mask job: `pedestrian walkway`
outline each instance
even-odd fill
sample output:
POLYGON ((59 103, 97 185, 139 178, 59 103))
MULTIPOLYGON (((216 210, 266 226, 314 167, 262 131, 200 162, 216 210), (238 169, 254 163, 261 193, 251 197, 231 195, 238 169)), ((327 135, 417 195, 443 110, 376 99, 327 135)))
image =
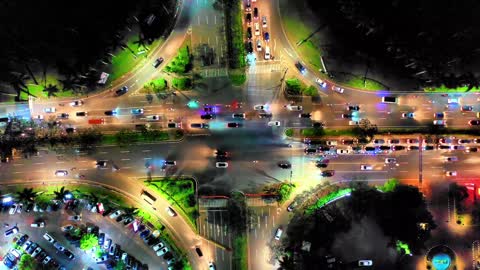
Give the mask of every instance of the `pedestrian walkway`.
POLYGON ((225 68, 212 68, 208 69, 202 69, 200 70, 200 74, 202 78, 223 77, 224 77, 228 76, 228 70, 225 68))
POLYGON ((249 74, 258 74, 276 72, 281 72, 285 70, 285 69, 281 63, 282 62, 275 60, 277 61, 258 61, 253 65, 249 66, 248 71, 249 74))

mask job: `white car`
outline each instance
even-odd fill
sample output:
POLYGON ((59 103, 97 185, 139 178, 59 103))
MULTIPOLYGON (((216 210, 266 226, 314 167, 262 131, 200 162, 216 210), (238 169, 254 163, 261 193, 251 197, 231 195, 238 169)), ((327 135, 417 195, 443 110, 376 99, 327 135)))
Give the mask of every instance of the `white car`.
POLYGON ((51 243, 55 243, 56 242, 54 238, 50 235, 47 233, 46 232, 43 236, 44 239, 51 243))
POLYGON ((52 258, 50 256, 46 256, 42 262, 44 265, 48 264, 51 260, 52 258))
POLYGON ((337 149, 337 154, 348 154, 351 152, 347 149, 337 149))
POLYGON ((341 94, 344 93, 344 89, 340 87, 336 86, 332 86, 332 90, 336 92, 341 93, 341 94))
POLYGON ((280 228, 279 228, 276 230, 275 237, 274 236, 275 240, 280 240, 281 237, 283 233, 283 230, 280 228))
POLYGON ((349 125, 351 126, 354 126, 359 125, 360 122, 358 121, 353 120, 349 121, 349 125))
POLYGON ((445 175, 450 177, 455 176, 457 176, 457 172, 455 171, 447 171, 445 174, 445 175))
POLYGON ((259 104, 260 105, 255 105, 254 108, 254 110, 259 111, 265 110, 267 109, 267 105, 259 104))
POLYGON ((395 164, 397 162, 396 159, 397 158, 386 158, 385 160, 385 164, 395 164))
POLYGON ((68 175, 68 171, 64 170, 58 170, 56 171, 55 172, 55 176, 66 176, 68 175))
POLYGON ((11 215, 15 214, 17 212, 18 204, 14 204, 10 206, 9 213, 11 215))
POLYGON ((62 226, 61 229, 63 232, 68 232, 74 229, 76 227, 71 224, 67 224, 69 225, 62 226))
POLYGON ((117 210, 111 214, 110 215, 109 217, 112 219, 116 219, 116 218, 124 213, 122 210, 117 210))
POLYGON ((444 126, 446 125, 446 121, 444 120, 433 120, 433 125, 437 125, 444 126))
POLYGON ((169 216, 174 217, 178 214, 170 207, 167 207, 166 210, 169 215, 169 216))
POLYGON ((37 222, 31 223, 31 227, 34 227, 41 228, 45 227, 45 222, 41 221, 43 222, 37 222))
POLYGON ((44 108, 44 112, 47 113, 55 113, 56 111, 55 107, 47 107, 49 108, 44 108))
POLYGON ((316 82, 320 87, 325 88, 327 87, 327 83, 319 78, 318 79, 317 77, 316 82))
POLYGON ((68 217, 68 220, 76 221, 80 221, 82 220, 81 215, 74 215, 76 216, 72 216, 68 217))
POLYGON ((254 24, 255 32, 255 36, 260 36, 260 27, 258 22, 254 24))
POLYGON ((299 111, 303 110, 303 107, 299 105, 293 105, 289 104, 285 106, 288 109, 286 110, 293 111, 299 111))
POLYGON ((58 250, 62 252, 65 250, 65 247, 60 244, 61 243, 55 242, 54 245, 54 247, 58 250))
POLYGON ((226 162, 216 162, 216 168, 226 168, 228 167, 228 163, 226 162))
POLYGON ((335 140, 328 140, 330 141, 326 141, 326 145, 333 146, 339 145, 337 144, 339 143, 335 140))
POLYGON ((266 16, 262 16, 262 27, 265 28, 267 27, 267 17, 266 16))
POLYGON ((366 165, 360 165, 360 169, 363 170, 373 170, 373 166, 372 165, 368 165, 364 164, 366 165))
POLYGON ((168 252, 170 250, 166 247, 165 247, 161 249, 156 252, 157 256, 160 256, 158 257, 162 256, 168 252))
POLYGON ((358 266, 372 266, 373 264, 372 260, 359 260, 358 262, 358 266))
POLYGON ((84 104, 83 101, 79 100, 75 100, 75 101, 70 102, 70 106, 74 107, 78 107, 83 105, 84 104))
POLYGON ((209 262, 208 264, 209 268, 209 270, 216 270, 216 268, 213 262, 209 262))
POLYGON ((448 157, 444 157, 444 161, 447 162, 453 162, 458 161, 458 158, 455 156, 452 156, 448 157))
POLYGON ((261 39, 257 39, 256 44, 256 48, 258 52, 262 51, 262 46, 261 39))
POLYGON ((34 259, 42 250, 42 249, 41 247, 37 247, 33 252, 31 255, 34 259))
POLYGON ((160 120, 160 116, 158 115, 149 115, 151 116, 146 116, 146 120, 149 121, 158 121, 160 120))
POLYGON ((157 251, 165 246, 163 242, 159 242, 159 243, 155 245, 152 247, 154 251, 157 251))
POLYGON ((281 126, 281 122, 279 121, 270 121, 266 124, 269 126, 281 126))

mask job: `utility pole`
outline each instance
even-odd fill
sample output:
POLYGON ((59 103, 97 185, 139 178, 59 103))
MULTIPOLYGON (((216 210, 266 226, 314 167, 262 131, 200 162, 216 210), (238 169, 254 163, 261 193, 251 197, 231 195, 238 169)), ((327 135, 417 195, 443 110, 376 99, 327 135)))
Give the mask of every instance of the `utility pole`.
POLYGON ((419 188, 422 188, 423 176, 423 160, 423 140, 422 136, 419 136, 419 188))

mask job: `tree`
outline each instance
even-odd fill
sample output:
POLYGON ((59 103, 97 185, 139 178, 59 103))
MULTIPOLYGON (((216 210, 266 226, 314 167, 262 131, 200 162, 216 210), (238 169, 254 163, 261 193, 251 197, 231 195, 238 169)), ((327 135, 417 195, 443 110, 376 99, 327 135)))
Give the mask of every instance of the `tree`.
POLYGON ((40 268, 40 266, 39 264, 31 255, 27 254, 23 254, 18 265, 18 268, 24 270, 36 270, 40 268))
POLYGON ((243 233, 246 229, 246 205, 244 197, 240 194, 234 193, 228 201, 227 203, 227 207, 229 215, 229 219, 230 226, 234 232, 243 233))
POLYGON ((303 91, 302 91, 304 95, 309 96, 316 96, 318 95, 317 88, 316 88, 312 85, 309 86, 303 89, 303 91))
POLYGON ((359 125, 353 128, 353 132, 357 138, 360 144, 366 144, 373 140, 374 136, 377 134, 378 130, 377 126, 371 123, 370 120, 366 119, 361 119, 359 125))
POLYGON ((52 84, 49 84, 45 86, 45 87, 42 91, 47 93, 47 97, 56 97, 57 93, 60 91, 58 87, 57 86, 52 84))
POLYGON ((98 246, 98 238, 96 235, 89 233, 84 235, 83 235, 80 240, 80 248, 83 250, 90 250, 94 247, 98 246))
POLYGON ((135 218, 133 217, 138 213, 139 209, 134 207, 131 207, 124 209, 124 215, 127 217, 135 218))
POLYGON ((299 79, 295 78, 285 79, 286 91, 290 94, 297 95, 301 93, 304 86, 300 81, 299 79))
POLYGON ((64 188, 66 187, 62 186, 60 190, 56 191, 54 191, 54 195, 56 200, 64 201, 62 200, 64 199, 66 194, 70 193, 70 191, 64 188))
POLYGON ((285 253, 279 261, 279 267, 276 269, 279 270, 295 270, 295 264, 293 256, 289 253, 286 254, 285 253))
POLYGON ((16 193, 17 200, 23 203, 30 203, 34 202, 37 195, 37 192, 35 192, 34 193, 33 188, 24 188, 23 190, 16 193))
POLYGON ((172 84, 174 88, 179 90, 183 90, 187 89, 191 87, 192 83, 190 78, 174 78, 172 82, 172 84))
POLYGON ((162 78, 158 78, 158 79, 153 80, 144 84, 144 88, 148 90, 158 94, 159 92, 164 91, 167 87, 167 82, 166 80, 162 78))
POLYGON ((119 146, 126 146, 131 144, 137 141, 138 139, 138 134, 135 132, 128 129, 122 129, 114 135, 116 142, 119 146))
POLYGON ((77 133, 76 140, 82 149, 91 149, 95 146, 102 141, 103 136, 101 132, 95 129, 91 128, 89 129, 83 129, 78 132, 77 133))

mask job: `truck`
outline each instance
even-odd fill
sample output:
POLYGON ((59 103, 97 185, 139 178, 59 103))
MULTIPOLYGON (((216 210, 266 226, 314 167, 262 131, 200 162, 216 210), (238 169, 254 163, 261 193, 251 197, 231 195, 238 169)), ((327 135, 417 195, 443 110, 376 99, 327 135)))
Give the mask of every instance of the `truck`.
POLYGON ((104 119, 89 119, 88 122, 90 124, 97 125, 101 124, 104 124, 104 119))

